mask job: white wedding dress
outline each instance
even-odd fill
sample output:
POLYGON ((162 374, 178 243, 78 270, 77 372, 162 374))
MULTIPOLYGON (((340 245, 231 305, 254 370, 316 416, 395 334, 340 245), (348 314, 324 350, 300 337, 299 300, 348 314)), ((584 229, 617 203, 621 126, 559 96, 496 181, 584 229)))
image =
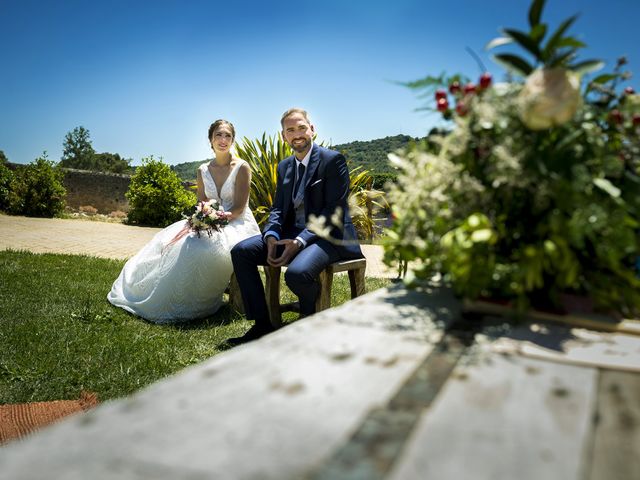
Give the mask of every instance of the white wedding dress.
MULTIPOLYGON (((107 297, 112 304, 150 321, 158 323, 175 323, 210 316, 221 307, 223 293, 227 286, 233 269, 229 250, 238 242, 261 232, 247 204, 242 215, 232 221, 218 232, 214 231, 210 237, 203 231, 199 237, 192 231, 174 243, 170 243, 186 224, 186 220, 179 221, 167 227, 155 235, 151 241, 134 256, 128 260, 107 297)), ((219 192, 206 164, 200 166, 206 196, 210 199, 217 199, 227 211, 231 209, 234 197, 235 181, 240 165, 247 162, 240 160, 234 167, 219 192)))

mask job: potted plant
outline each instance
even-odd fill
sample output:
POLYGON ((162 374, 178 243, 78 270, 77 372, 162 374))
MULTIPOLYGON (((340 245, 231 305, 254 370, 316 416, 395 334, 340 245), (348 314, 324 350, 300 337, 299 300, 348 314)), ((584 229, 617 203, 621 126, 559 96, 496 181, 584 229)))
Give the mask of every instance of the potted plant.
POLYGON ((640 309, 640 283, 636 263, 640 255, 640 98, 626 82, 630 75, 624 71, 625 59, 620 59, 611 73, 586 75, 603 67, 602 61, 577 61, 577 54, 585 44, 566 33, 576 17, 569 18, 553 31, 540 19, 545 0, 533 0, 529 12, 529 32, 505 29, 503 36, 489 43, 488 48, 520 47, 529 57, 503 52, 493 57, 508 70, 506 82, 496 84, 487 72, 474 84, 459 75, 426 78, 409 85, 435 94, 435 107, 451 123, 448 132, 430 137, 430 141, 389 156, 399 171, 398 180, 388 194, 395 222, 388 232, 385 260, 409 262, 412 267, 405 280, 409 283, 438 277, 467 299, 499 299, 521 312, 531 308, 565 311, 568 298, 584 298, 593 309, 625 316, 636 316, 640 309))

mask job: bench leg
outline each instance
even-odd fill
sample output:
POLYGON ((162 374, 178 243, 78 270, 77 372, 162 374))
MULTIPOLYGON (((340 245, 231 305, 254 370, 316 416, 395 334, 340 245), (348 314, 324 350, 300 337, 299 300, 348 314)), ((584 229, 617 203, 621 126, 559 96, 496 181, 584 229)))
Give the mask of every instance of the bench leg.
POLYGON ((235 273, 232 273, 230 280, 229 291, 229 302, 230 306, 238 312, 244 314, 243 300, 241 294, 239 286, 236 278, 235 273))
POLYGON ((351 297, 352 299, 364 294, 365 292, 365 268, 361 268, 353 270, 348 271, 351 290, 351 297))
POLYGON ((316 312, 322 311, 327 309, 331 307, 331 293, 333 277, 333 273, 326 270, 323 270, 320 274, 318 279, 320 286, 320 292, 316 301, 316 312))
POLYGON ((264 268, 266 284, 265 290, 271 324, 276 328, 281 326, 282 322, 280 307, 280 280, 281 268, 277 267, 265 266, 264 268))

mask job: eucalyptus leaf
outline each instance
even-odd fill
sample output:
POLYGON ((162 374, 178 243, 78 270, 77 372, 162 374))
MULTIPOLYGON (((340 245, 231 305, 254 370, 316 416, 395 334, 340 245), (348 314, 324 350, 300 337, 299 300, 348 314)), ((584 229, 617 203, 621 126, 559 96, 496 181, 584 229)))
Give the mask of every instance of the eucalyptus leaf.
POLYGON ((498 54, 493 56, 495 62, 509 70, 517 74, 525 77, 529 75, 534 69, 527 61, 518 56, 511 54, 498 54))
POLYGON ((541 57, 540 56, 540 50, 538 44, 528 35, 523 32, 517 30, 511 29, 503 29, 504 33, 508 36, 512 38, 521 46, 531 53, 537 58, 541 57))
POLYGON ((559 52, 554 56, 547 61, 547 67, 559 67, 567 65, 575 56, 577 52, 573 48, 563 52, 559 52))
POLYGON ((602 84, 606 83, 619 77, 619 74, 613 73, 615 74, 602 74, 596 77, 592 80, 591 79, 591 83, 602 84))
POLYGON ((484 49, 488 50, 504 45, 513 43, 513 39, 508 37, 498 37, 488 42, 484 49))
POLYGON ((568 19, 563 22, 558 28, 551 36, 545 47, 542 52, 542 56, 545 61, 552 56, 557 48, 557 43, 562 39, 564 34, 574 21, 577 19, 578 15, 574 15, 568 19))
POLYGON ((614 198, 620 198, 621 190, 612 184, 608 179, 602 178, 594 178, 593 183, 599 188, 607 193, 614 198))
POLYGON ((545 2, 545 0, 534 0, 531 5, 528 16, 529 20, 529 23, 532 28, 538 25, 540 21, 541 15, 545 2))
POLYGON ((582 48, 587 47, 585 43, 573 37, 562 37, 557 43, 557 48, 570 47, 578 48, 582 48))
POLYGON ((540 43, 543 39, 546 33, 547 29, 547 25, 543 23, 544 24, 539 24, 532 28, 530 33, 529 36, 539 45, 540 43))
POLYGON ((605 65, 603 61, 595 60, 586 60, 588 61, 583 61, 568 67, 573 71, 581 75, 582 75, 598 70, 602 69, 605 65))

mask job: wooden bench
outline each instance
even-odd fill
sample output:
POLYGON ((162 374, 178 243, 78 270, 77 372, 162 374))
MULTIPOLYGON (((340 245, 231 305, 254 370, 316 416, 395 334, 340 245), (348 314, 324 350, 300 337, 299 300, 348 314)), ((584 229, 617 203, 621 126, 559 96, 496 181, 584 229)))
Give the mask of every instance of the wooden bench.
MULTIPOLYGON (((334 273, 348 272, 352 299, 365 293, 365 280, 366 258, 341 261, 329 265, 319 276, 320 287, 320 293, 316 301, 316 312, 331 308, 331 293, 334 273)), ((280 304, 280 287, 281 267, 264 266, 266 282, 265 289, 266 297, 271 323, 278 328, 282 322, 282 313, 288 311, 299 311, 299 302, 280 304)), ((234 273, 231 278, 229 292, 229 302, 236 310, 243 312, 241 293, 234 273)))

